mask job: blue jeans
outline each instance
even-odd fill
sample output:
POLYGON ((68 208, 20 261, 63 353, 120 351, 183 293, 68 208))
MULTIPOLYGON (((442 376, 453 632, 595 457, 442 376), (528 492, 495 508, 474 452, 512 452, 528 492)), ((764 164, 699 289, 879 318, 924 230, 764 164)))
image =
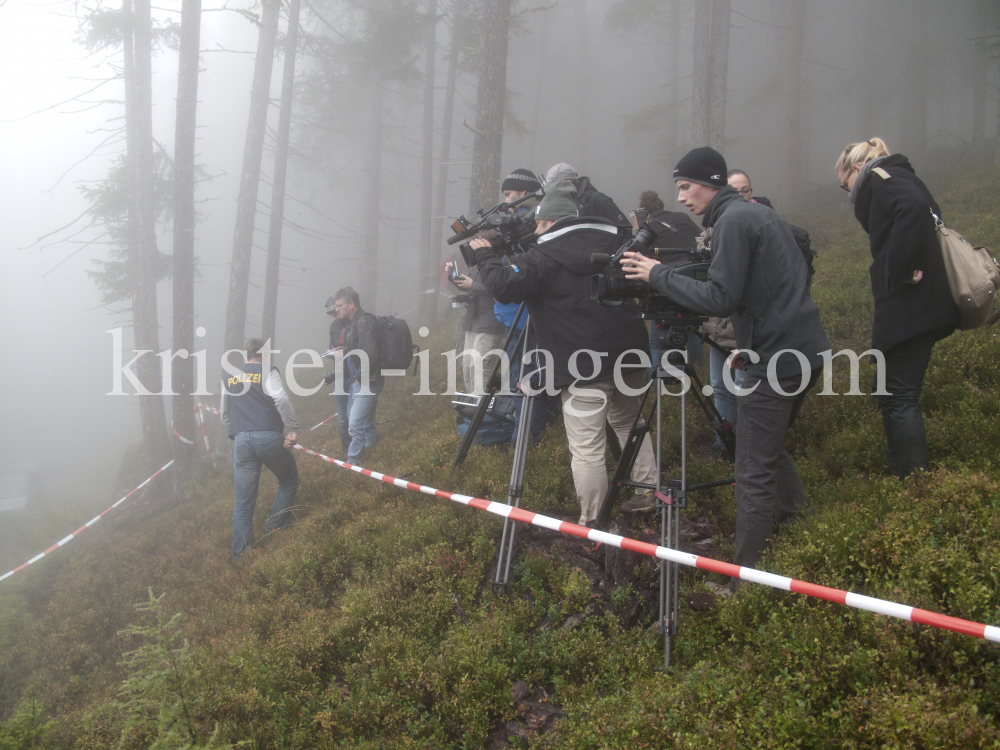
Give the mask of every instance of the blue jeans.
POLYGON ((350 384, 349 393, 349 434, 351 439, 347 454, 348 463, 356 463, 364 451, 374 446, 377 439, 375 423, 375 415, 378 395, 382 389, 384 383, 372 381, 369 385, 370 395, 364 395, 360 393, 362 385, 356 381, 350 384))
MULTIPOLYGON (((723 369, 728 355, 724 354, 710 346, 710 365, 709 374, 715 407, 719 412, 722 418, 730 423, 735 431, 737 424, 737 396, 727 389, 723 377, 723 369)), ((745 373, 741 370, 732 370, 733 380, 737 387, 741 387, 743 382, 745 373)), ((720 438, 716 435, 716 443, 720 448, 723 444, 720 438)))
POLYGON ((279 431, 249 431, 237 433, 234 438, 234 484, 236 499, 233 517, 233 559, 238 559, 251 543, 253 535, 253 518, 258 494, 261 469, 262 465, 271 470, 278 480, 278 486, 266 524, 268 533, 286 527, 291 519, 291 505, 299 485, 296 463, 290 451, 284 448, 284 435, 279 431))
POLYGON ((350 445, 351 439, 349 431, 349 417, 350 413, 349 394, 338 395, 334 394, 335 404, 340 425, 339 429, 342 446, 345 455, 347 454, 350 445))

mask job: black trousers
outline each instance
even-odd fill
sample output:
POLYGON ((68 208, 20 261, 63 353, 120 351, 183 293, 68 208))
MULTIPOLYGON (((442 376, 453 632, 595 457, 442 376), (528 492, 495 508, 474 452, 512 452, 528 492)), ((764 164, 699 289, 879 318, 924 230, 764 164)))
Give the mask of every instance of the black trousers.
MULTIPOLYGON (((888 460, 891 473, 901 479, 919 469, 928 469, 926 434, 919 403, 924 379, 934 344, 951 333, 954 329, 950 327, 924 333, 910 339, 883 353, 885 364, 885 389, 888 395, 874 395, 881 411, 888 448, 888 460)), ((873 382, 873 394, 876 389, 873 382)))

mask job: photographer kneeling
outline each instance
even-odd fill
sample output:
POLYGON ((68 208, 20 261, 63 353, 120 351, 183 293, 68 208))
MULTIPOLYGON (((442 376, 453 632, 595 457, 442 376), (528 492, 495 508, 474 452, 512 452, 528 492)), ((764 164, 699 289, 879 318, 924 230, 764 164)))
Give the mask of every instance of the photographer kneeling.
MULTIPOLYGON (((615 384, 614 369, 622 355, 632 349, 648 353, 646 329, 635 306, 603 307, 591 299, 591 276, 605 267, 590 260, 593 253, 613 254, 619 246, 618 227, 608 220, 576 217, 575 188, 565 180, 546 183, 546 194, 535 213, 537 244, 525 253, 515 255, 507 266, 486 239, 472 240, 480 276, 487 291, 501 303, 526 301, 531 321, 543 359, 551 362, 547 385, 562 390, 563 413, 572 461, 573 478, 581 509, 579 524, 593 522, 608 488, 605 422, 609 422, 624 445, 639 405, 639 397, 622 393, 615 384), (593 372, 586 376, 580 361, 593 363, 593 372)), ((655 484, 655 460, 648 435, 640 450, 631 476, 636 482, 655 484)), ((647 383, 646 366, 634 352, 623 367, 622 384, 638 391, 647 383)), ((649 493, 637 493, 629 505, 652 506, 655 502, 649 493)))
MULTIPOLYGON (((712 228, 713 256, 707 281, 685 278, 655 261, 630 252, 621 260, 628 279, 643 279, 679 305, 703 315, 731 318, 738 347, 733 365, 746 372, 739 394, 736 439, 736 481, 737 517, 735 565, 755 567, 772 536, 774 523, 783 524, 795 518, 808 506, 804 489, 782 441, 810 386, 815 383, 824 361, 819 353, 831 349, 817 309, 809 295, 805 261, 788 224, 773 210, 746 200, 726 182, 727 167, 721 154, 708 147, 691 150, 673 170, 679 201, 695 214, 704 216, 703 226, 712 228)), ((731 580, 730 587, 734 590, 739 581, 731 580)))

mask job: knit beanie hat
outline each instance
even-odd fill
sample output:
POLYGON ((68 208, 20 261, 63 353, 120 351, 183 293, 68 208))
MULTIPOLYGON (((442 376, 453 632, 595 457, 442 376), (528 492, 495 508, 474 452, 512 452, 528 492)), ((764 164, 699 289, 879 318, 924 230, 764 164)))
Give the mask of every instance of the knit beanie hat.
POLYGON ((566 163, 558 163, 549 168, 546 174, 546 183, 556 180, 570 180, 579 178, 578 172, 570 165, 566 163))
POLYGON ((524 191, 531 193, 541 189, 541 184, 538 179, 531 171, 524 169, 514 169, 503 181, 501 187, 501 192, 509 190, 524 191))
POLYGON ((673 173, 674 181, 684 180, 712 188, 723 188, 727 186, 727 167, 724 157, 717 151, 709 147, 700 147, 689 151, 677 164, 673 173))
POLYGON ((575 201, 577 190, 568 180, 555 180, 546 184, 544 197, 536 209, 535 219, 548 220, 557 220, 567 216, 577 216, 577 207, 575 201))

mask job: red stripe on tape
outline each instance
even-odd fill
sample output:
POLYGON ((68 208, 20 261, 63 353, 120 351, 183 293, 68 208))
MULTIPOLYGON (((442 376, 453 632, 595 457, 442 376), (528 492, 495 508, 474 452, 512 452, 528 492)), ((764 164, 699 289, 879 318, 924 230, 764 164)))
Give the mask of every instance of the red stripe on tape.
POLYGON ((696 567, 700 569, 706 570, 735 578, 739 578, 741 567, 733 564, 715 560, 707 557, 698 556, 696 559, 696 567))
POLYGON ((815 584, 805 582, 793 579, 790 585, 790 589, 792 592, 826 600, 840 604, 846 604, 847 592, 815 584))
POLYGON ((652 544, 628 538, 622 538, 621 548, 631 551, 655 557, 656 555, 657 546, 652 544))
POLYGON ((912 608, 911 619, 914 622, 981 638, 985 637, 985 625, 916 608, 912 608))

